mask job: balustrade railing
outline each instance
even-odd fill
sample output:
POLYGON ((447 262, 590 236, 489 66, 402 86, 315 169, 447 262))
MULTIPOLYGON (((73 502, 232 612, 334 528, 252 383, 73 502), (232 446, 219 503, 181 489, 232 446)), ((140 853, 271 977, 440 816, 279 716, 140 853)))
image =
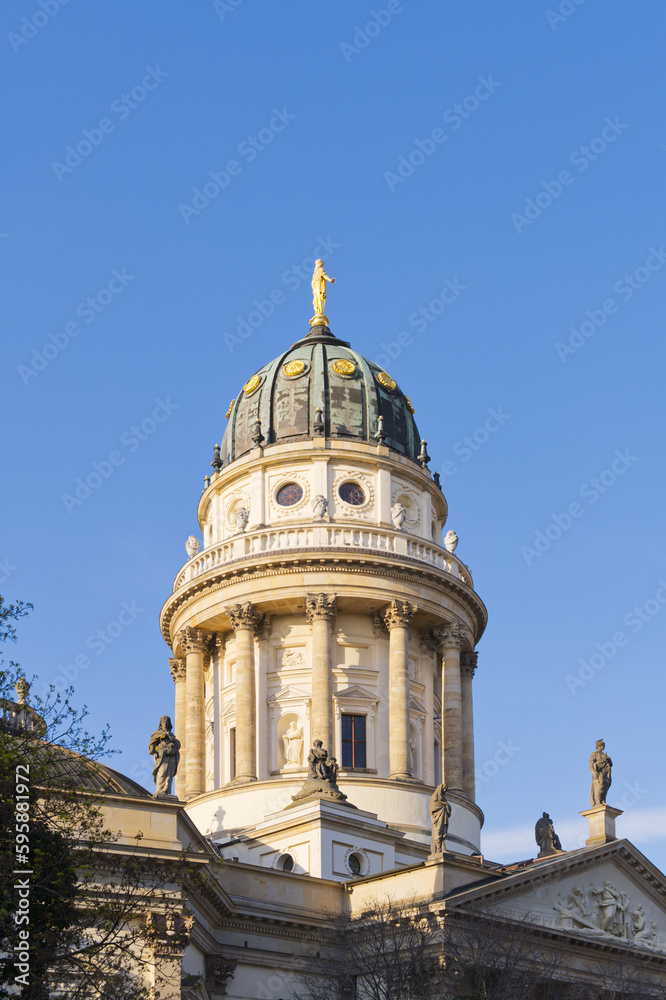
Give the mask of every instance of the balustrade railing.
POLYGON ((187 562, 174 581, 174 593, 184 584, 226 564, 266 553, 308 549, 319 550, 330 548, 394 554, 440 569, 473 586, 470 571, 451 553, 439 546, 426 540, 388 529, 357 525, 322 524, 318 525, 265 528, 238 534, 200 552, 187 562))

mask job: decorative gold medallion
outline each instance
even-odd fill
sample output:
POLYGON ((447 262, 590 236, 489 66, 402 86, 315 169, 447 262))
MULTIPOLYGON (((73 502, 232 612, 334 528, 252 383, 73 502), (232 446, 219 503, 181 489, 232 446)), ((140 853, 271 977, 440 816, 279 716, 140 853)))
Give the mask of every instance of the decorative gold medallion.
POLYGON ((412 414, 412 416, 415 412, 415 410, 409 398, 410 397, 405 396, 405 399, 407 403, 409 409, 412 414))
POLYGON ((294 377, 302 374, 306 368, 306 364, 303 360, 297 359, 289 362, 284 365, 282 370, 284 375, 291 377, 294 377))
POLYGON ((341 375, 353 375, 356 371, 356 365, 350 360, 342 358, 337 358, 332 363, 332 367, 335 372, 341 375))
POLYGON ((230 401, 229 407, 226 413, 226 419, 229 419, 230 416, 234 405, 236 400, 235 401, 235 398, 230 401))
POLYGON ((386 388, 392 391, 396 388, 396 383, 387 373, 383 372, 378 372, 376 375, 377 380, 386 388))
POLYGON ((255 391, 260 384, 262 380, 260 374, 255 374, 244 386, 244 392, 248 395, 255 391))

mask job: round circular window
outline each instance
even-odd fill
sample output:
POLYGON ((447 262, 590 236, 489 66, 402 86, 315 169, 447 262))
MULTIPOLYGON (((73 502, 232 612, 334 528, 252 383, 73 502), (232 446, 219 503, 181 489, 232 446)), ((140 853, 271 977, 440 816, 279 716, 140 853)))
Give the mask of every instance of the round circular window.
POLYGON ((357 876, 361 874, 362 867, 362 863, 361 858, 358 854, 352 853, 347 860, 348 868, 352 875, 357 876))
POLYGON ((281 487, 276 494, 276 500, 279 505, 287 507, 297 505, 302 499, 304 494, 301 486, 295 482, 290 482, 281 487))
POLYGON ((346 503, 353 506, 359 506, 364 504, 366 500, 365 492, 361 486, 357 483, 352 481, 348 481, 340 485, 338 492, 341 499, 346 503))
POLYGON ((280 858, 278 866, 280 869, 286 872, 290 872, 293 871, 294 865, 294 858, 289 854, 285 854, 280 858))

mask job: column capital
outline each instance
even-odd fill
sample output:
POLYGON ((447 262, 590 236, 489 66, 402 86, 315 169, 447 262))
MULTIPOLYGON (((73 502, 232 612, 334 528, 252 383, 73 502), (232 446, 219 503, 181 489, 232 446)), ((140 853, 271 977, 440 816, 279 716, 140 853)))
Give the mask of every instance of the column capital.
POLYGON ((170 658, 169 661, 170 669, 170 673, 174 683, 178 683, 180 681, 184 681, 186 676, 186 663, 184 658, 170 658))
POLYGON ((207 633, 200 629, 192 627, 184 627, 178 634, 177 638, 182 649, 185 654, 192 653, 208 653, 210 646, 211 636, 207 633))
POLYGON ((257 607, 250 602, 245 602, 236 604, 226 608, 226 613, 230 620, 234 633, 240 629, 255 630, 259 622, 261 615, 257 607))
POLYGON ((449 623, 444 627, 435 631, 435 633, 440 643, 442 650, 449 649, 461 649, 466 642, 471 641, 471 636, 468 630, 461 621, 456 620, 449 623))
POLYGON ((381 610, 377 610, 373 616, 372 629, 373 627, 373 637, 378 638, 386 637, 389 635, 387 626, 384 620, 384 612, 381 610))
POLYGON ((419 641, 420 647, 423 652, 438 654, 441 652, 441 641, 433 629, 419 633, 419 641))
POLYGON ((418 607, 407 601, 397 600, 393 600, 384 610, 383 615, 386 625, 389 630, 396 627, 409 628, 418 607))
POLYGON ((461 671, 463 675, 473 677, 477 666, 478 652, 461 652, 461 671))
POLYGON ((308 594, 306 597, 306 617, 311 626, 316 619, 325 619, 330 622, 331 633, 335 626, 337 612, 336 595, 328 595, 324 593, 308 594))
POLYGON ((269 638, 272 626, 272 620, 270 615, 266 614, 262 614, 259 619, 255 627, 255 635, 257 639, 266 641, 269 638))

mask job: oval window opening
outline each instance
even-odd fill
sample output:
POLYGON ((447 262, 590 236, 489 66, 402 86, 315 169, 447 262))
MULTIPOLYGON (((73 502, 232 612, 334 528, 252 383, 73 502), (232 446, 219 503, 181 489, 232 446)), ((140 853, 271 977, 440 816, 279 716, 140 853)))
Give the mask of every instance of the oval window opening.
POLYGON ((278 504, 287 507, 296 505, 303 497, 303 489, 299 484, 292 482, 281 487, 277 493, 276 498, 278 504))
POLYGON ((364 490, 358 483, 349 481, 342 484, 338 490, 340 498, 345 502, 353 506, 359 506, 364 504, 366 499, 364 490))
POLYGON ((351 873, 356 876, 360 875, 361 871, 361 858, 356 854, 354 853, 349 856, 348 861, 348 866, 351 873))

